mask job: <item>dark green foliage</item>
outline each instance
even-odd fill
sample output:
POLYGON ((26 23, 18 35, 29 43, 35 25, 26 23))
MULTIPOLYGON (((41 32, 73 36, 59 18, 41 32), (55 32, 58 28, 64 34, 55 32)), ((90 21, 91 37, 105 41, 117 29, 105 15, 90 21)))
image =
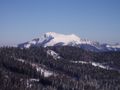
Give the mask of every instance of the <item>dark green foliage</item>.
POLYGON ((10 47, 6 47, 0 48, 0 90, 120 90, 120 62, 120 52, 102 52, 98 53, 86 51, 82 49, 75 47, 71 47, 66 46, 62 47, 49 47, 45 48, 41 47, 32 47, 28 49, 23 49, 10 47), (69 62, 72 61, 83 61, 98 62, 116 68, 116 70, 108 70, 97 67, 95 67, 89 64, 73 63, 69 62), (55 75, 48 77, 44 77, 44 75, 37 71, 36 68, 31 65, 32 63, 40 65, 41 67, 45 67, 46 70, 51 71, 55 73, 55 75), (61 60, 54 60, 54 58, 46 53, 48 49, 54 50, 56 52, 61 56, 61 60), (21 59, 25 60, 25 62, 21 62, 16 59, 21 59))

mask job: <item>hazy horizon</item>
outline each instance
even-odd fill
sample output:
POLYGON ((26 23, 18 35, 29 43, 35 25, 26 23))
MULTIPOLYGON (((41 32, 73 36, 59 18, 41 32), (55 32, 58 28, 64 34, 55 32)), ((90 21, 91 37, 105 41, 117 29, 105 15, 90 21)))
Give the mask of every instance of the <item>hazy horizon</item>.
POLYGON ((97 41, 101 43, 120 43, 120 0, 69 0, 23 0, 17 1, 19 0, 0 0, 0 46, 6 45, 9 46, 14 45, 25 42, 38 37, 42 34, 48 32, 53 32, 65 34, 75 34, 83 39, 86 38, 90 40, 97 41))

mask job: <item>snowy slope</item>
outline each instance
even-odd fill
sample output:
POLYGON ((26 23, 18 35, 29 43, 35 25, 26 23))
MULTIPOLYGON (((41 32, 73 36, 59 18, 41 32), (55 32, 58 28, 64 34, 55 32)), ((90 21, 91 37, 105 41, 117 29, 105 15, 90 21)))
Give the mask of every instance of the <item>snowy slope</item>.
POLYGON ((50 32, 40 35, 40 37, 32 40, 33 41, 29 41, 18 45, 18 47, 24 48, 28 48, 32 46, 41 46, 45 47, 50 46, 75 46, 80 47, 86 50, 95 51, 116 51, 120 50, 120 44, 116 44, 112 45, 108 44, 100 44, 99 42, 89 41, 91 40, 82 39, 79 37, 73 34, 69 35, 66 35, 53 32, 50 32))
POLYGON ((101 63, 95 62, 88 61, 90 62, 82 61, 69 61, 72 63, 76 63, 74 64, 78 63, 83 64, 88 64, 94 66, 94 67, 98 67, 102 69, 109 70, 114 70, 119 72, 120 70, 116 68, 112 67, 108 66, 110 65, 105 65, 101 63))
POLYGON ((79 37, 73 34, 69 35, 60 34, 53 32, 50 32, 46 33, 42 35, 38 38, 36 39, 31 40, 33 41, 26 42, 22 44, 17 45, 23 47, 28 48, 33 45, 40 45, 45 47, 49 46, 62 45, 68 45, 73 46, 81 44, 89 44, 94 45, 92 44, 96 43, 88 40, 82 39, 79 37))
POLYGON ((46 33, 47 38, 48 37, 52 37, 53 38, 50 42, 46 43, 45 47, 46 46, 52 46, 56 45, 56 44, 61 42, 63 45, 67 45, 71 43, 79 44, 80 40, 80 38, 72 34, 73 35, 66 35, 60 34, 49 32, 50 33, 46 33))
POLYGON ((40 72, 42 76, 43 75, 45 77, 49 77, 57 74, 54 73, 53 75, 53 72, 44 68, 46 67, 39 64, 35 63, 33 63, 29 62, 23 59, 19 59, 14 57, 14 59, 20 62, 28 64, 35 68, 37 72, 40 72))
POLYGON ((52 50, 47 50, 47 54, 53 57, 53 59, 57 60, 62 58, 59 56, 59 54, 52 50))

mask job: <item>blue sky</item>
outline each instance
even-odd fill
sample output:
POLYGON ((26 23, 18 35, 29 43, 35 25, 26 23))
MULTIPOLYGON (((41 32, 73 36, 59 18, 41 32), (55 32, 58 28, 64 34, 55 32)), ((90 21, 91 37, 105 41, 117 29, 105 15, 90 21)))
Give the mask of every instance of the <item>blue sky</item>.
POLYGON ((100 41, 102 43, 106 42, 109 43, 116 43, 116 42, 120 43, 120 0, 0 0, 0 45, 12 45, 27 41, 40 36, 40 34, 47 32, 54 32, 66 34, 70 34, 73 33, 83 38, 87 38, 87 39, 100 41))

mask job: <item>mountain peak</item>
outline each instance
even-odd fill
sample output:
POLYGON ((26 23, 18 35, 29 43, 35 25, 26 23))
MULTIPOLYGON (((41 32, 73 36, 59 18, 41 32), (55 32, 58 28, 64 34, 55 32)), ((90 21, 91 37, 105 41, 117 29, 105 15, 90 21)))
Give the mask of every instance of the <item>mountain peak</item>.
POLYGON ((115 45, 111 45, 107 44, 103 45, 105 44, 99 44, 99 42, 96 42, 85 39, 82 39, 78 36, 74 34, 67 35, 63 34, 61 34, 53 32, 48 32, 42 35, 38 38, 34 39, 31 41, 26 42, 18 45, 18 47, 27 48, 31 47, 32 46, 41 46, 45 47, 50 46, 75 46, 80 47, 87 50, 94 51, 113 51, 120 50, 120 46, 119 44, 115 45))
POLYGON ((74 36, 79 37, 74 34, 71 34, 67 35, 54 32, 48 32, 43 35, 52 36, 59 36, 57 35, 62 36, 74 36))
MULTIPOLYGON (((92 42, 87 40, 82 39, 78 36, 74 34, 67 35, 63 34, 61 34, 53 32, 48 32, 44 34, 39 37, 39 39, 37 38, 38 39, 33 39, 33 40, 22 44, 22 46, 28 48, 33 45, 40 45, 45 47, 50 46, 56 46, 57 45, 64 46, 68 45, 69 46, 77 46, 75 45, 79 46, 81 44, 92 44, 92 42)), ((21 44, 20 45, 21 47, 21 44)))
POLYGON ((54 32, 48 32, 44 34, 48 35, 56 35, 58 33, 54 32))
POLYGON ((62 38, 66 39, 70 38, 68 39, 75 39, 80 40, 80 37, 79 37, 74 34, 67 35, 58 33, 52 32, 48 32, 44 34, 44 36, 49 37, 58 38, 59 36, 59 40, 61 38, 62 40, 62 38))
POLYGON ((61 44, 60 43, 63 45, 68 45, 69 43, 73 43, 73 42, 77 44, 80 42, 80 38, 77 36, 73 34, 69 35, 61 34, 53 32, 48 32, 44 34, 44 37, 48 39, 46 40, 49 40, 49 42, 47 42, 45 46, 53 46, 57 44, 61 44), (50 41, 50 39, 51 39, 51 40, 50 41))

